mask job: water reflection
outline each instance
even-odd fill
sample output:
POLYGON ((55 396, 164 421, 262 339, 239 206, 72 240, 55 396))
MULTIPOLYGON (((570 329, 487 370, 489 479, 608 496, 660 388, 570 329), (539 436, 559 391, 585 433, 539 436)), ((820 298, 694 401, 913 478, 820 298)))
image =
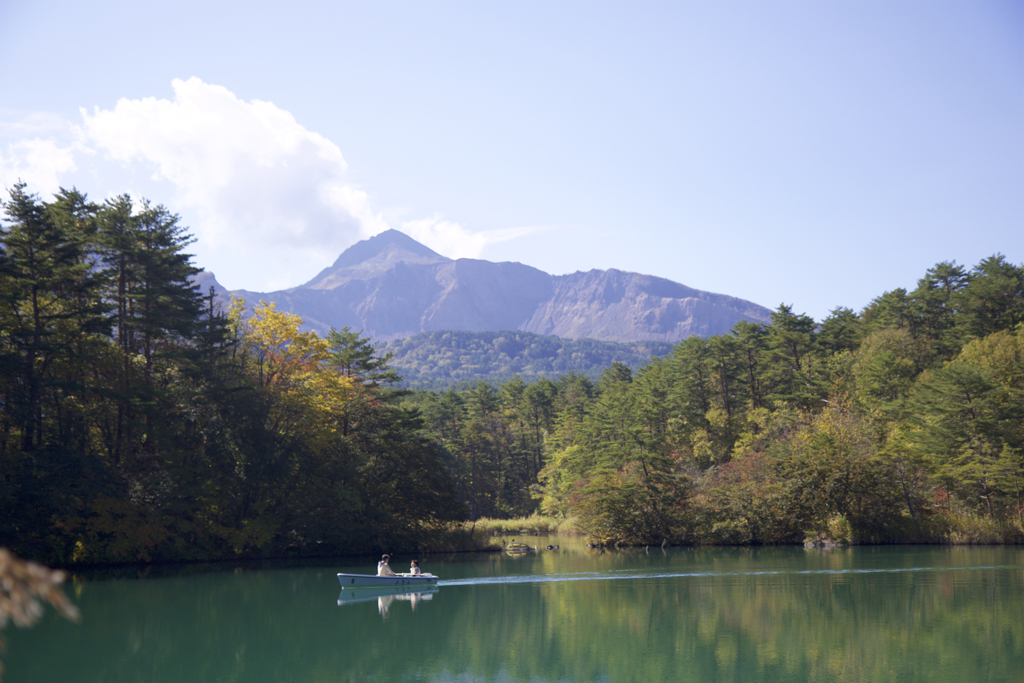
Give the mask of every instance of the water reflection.
POLYGON ((688 578, 695 577, 748 577, 798 575, 815 575, 898 574, 916 572, 940 572, 986 570, 1003 568, 993 565, 980 566, 877 568, 859 569, 855 568, 823 569, 727 571, 715 570, 688 572, 652 572, 633 570, 610 570, 599 572, 576 572, 569 574, 535 574, 472 578, 455 580, 440 581, 438 585, 455 586, 494 584, 542 583, 587 581, 688 578))
POLYGON ((425 587, 391 586, 389 587, 371 587, 342 589, 337 599, 337 606, 344 606, 367 602, 377 602, 379 615, 386 617, 391 606, 396 600, 410 603, 413 612, 421 601, 432 600, 438 591, 436 586, 425 587))
POLYGON ((445 578, 436 586, 347 589, 338 594, 337 571, 358 571, 344 566, 251 571, 145 579, 87 581, 74 587, 85 620, 79 627, 51 614, 35 629, 7 629, 6 683, 74 681, 135 682, 247 681, 273 683, 347 681, 441 683, 543 683, 681 681, 845 682, 1020 681, 1019 663, 1024 660, 1024 552, 1019 548, 851 548, 824 554, 795 548, 592 551, 569 540, 551 540, 562 548, 514 558, 503 553, 430 559, 431 568, 445 578))

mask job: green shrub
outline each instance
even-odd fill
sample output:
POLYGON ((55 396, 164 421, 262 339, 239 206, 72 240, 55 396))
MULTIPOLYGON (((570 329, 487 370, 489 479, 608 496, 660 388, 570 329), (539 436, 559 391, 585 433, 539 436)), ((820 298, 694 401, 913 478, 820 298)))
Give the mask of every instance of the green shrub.
POLYGON ((848 545, 854 541, 854 537, 852 528, 845 514, 833 515, 828 521, 827 526, 827 532, 830 539, 837 544, 848 545))

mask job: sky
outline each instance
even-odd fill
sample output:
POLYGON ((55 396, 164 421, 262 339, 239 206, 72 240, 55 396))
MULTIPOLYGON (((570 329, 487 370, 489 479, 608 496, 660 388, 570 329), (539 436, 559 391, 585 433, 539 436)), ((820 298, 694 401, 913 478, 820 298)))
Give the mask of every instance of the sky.
POLYGON ((272 291, 305 283, 352 244, 393 227, 447 256, 521 262, 553 274, 611 268, 648 274, 775 308, 784 303, 820 321, 840 305, 858 311, 887 290, 912 287, 935 264, 951 260, 969 268, 994 253, 1024 264, 1024 0, 716 1, 267 2, 177 1, 173 3, 0 0, 0 188, 22 180, 45 200, 60 187, 75 187, 99 202, 125 193, 167 206, 195 236, 194 260, 230 289, 272 291))

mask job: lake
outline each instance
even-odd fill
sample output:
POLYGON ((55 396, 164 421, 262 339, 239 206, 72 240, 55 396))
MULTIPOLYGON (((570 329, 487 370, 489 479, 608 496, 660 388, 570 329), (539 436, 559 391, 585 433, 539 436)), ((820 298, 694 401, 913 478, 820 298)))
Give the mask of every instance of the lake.
MULTIPOLYGON (((312 682, 413 681, 454 683, 716 681, 804 682, 809 681, 1024 681, 1024 547, 856 547, 823 551, 792 548, 654 548, 604 552, 588 549, 580 538, 521 537, 540 550, 518 557, 501 553, 420 557, 423 569, 443 577, 435 590, 418 594, 381 595, 341 591, 336 572, 372 573, 376 559, 327 561, 296 568, 148 569, 129 578, 79 577, 66 589, 84 614, 80 625, 69 623, 50 611, 34 629, 6 628, 5 683, 90 682, 312 682)), ((395 553, 391 565, 397 571, 406 570, 410 558, 395 553)))

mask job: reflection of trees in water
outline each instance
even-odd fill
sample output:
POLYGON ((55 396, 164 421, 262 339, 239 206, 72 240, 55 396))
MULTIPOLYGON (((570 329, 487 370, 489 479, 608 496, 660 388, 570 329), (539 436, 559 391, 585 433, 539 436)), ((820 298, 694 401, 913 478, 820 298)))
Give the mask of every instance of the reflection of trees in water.
MULTIPOLYGON (((585 582, 566 591, 564 585, 543 585, 539 591, 561 627, 552 628, 561 661, 595 661, 610 680, 835 680, 839 681, 894 680, 897 671, 906 680, 935 680, 937 662, 943 662, 943 677, 949 680, 1012 680, 1024 652, 1022 580, 997 581, 994 571, 971 569, 969 575, 959 572, 916 572, 877 574, 722 576, 657 581, 585 582), (569 625, 589 625, 587 635, 569 625)), ((848 560, 834 555, 823 563, 849 567, 848 560)), ((764 564, 753 559, 745 563, 750 571, 764 570, 764 564)))
MULTIPOLYGON (((855 574, 798 574, 800 570, 839 571, 852 566, 849 554, 814 555, 803 561, 795 554, 782 566, 755 552, 715 550, 708 552, 707 572, 748 572, 744 574, 636 580, 546 583, 514 591, 502 586, 488 593, 489 600, 460 600, 454 622, 470 625, 443 644, 453 661, 472 661, 474 675, 488 679, 503 672, 513 680, 703 681, 732 680, 825 681, 934 680, 937 675, 949 680, 1016 680, 1016 663, 1024 659, 1024 594, 1020 574, 1008 581, 1005 570, 925 571, 855 574), (755 575, 768 569, 790 572, 786 574, 755 575)), ((945 566, 978 564, 974 548, 958 563, 956 549, 926 552, 945 559, 945 566)), ((921 554, 907 553, 908 566, 922 567, 921 554)), ((1006 564, 1006 555, 995 553, 992 564, 1006 564)))
MULTIPOLYGON (((800 574, 795 572, 880 567, 1020 566, 1020 549, 920 549, 908 551, 858 548, 825 554, 783 550, 686 550, 686 567, 709 575, 666 578, 452 586, 432 595, 399 594, 341 607, 334 604, 336 582, 310 571, 247 572, 140 581, 112 581, 75 585, 88 628, 67 624, 55 616, 29 631, 11 631, 10 680, 142 680, 172 683, 195 680, 305 681, 310 680, 407 680, 608 681, 745 681, 980 680, 1016 680, 1016 662, 1024 660, 1024 577, 1004 570, 919 571, 866 574, 800 574), (234 653, 230 656, 188 656, 184 653, 234 653), (754 575, 764 570, 791 573, 754 575)), ((647 565, 686 571, 676 550, 656 566, 643 551, 567 558, 538 558, 547 572, 593 571, 597 560, 610 573, 637 568, 636 555, 647 565)))

